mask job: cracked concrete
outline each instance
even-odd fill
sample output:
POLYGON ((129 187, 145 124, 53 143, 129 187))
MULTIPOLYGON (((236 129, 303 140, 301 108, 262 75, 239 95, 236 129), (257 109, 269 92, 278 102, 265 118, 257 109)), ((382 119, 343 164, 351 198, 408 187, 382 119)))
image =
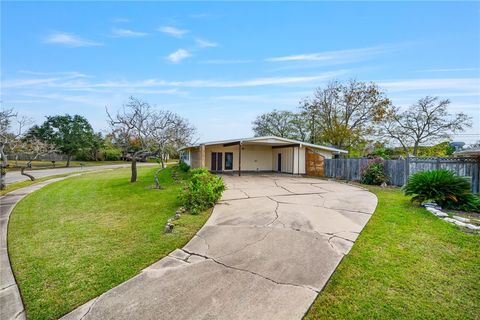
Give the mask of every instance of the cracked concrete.
POLYGON ((348 253, 376 207, 377 198, 367 191, 353 186, 323 180, 284 175, 246 175, 241 177, 223 176, 228 188, 206 224, 183 249, 179 249, 145 269, 138 275, 66 315, 63 319, 152 319, 167 318, 190 319, 301 319, 343 258, 348 253))

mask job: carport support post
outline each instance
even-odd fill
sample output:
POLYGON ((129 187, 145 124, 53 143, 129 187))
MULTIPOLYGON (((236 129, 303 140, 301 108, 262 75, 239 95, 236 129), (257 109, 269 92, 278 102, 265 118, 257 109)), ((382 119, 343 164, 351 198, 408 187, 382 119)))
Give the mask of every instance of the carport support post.
POLYGON ((239 155, 238 159, 239 157, 238 170, 238 175, 241 176, 241 160, 242 148, 242 144, 241 140, 238 144, 239 148, 239 155))

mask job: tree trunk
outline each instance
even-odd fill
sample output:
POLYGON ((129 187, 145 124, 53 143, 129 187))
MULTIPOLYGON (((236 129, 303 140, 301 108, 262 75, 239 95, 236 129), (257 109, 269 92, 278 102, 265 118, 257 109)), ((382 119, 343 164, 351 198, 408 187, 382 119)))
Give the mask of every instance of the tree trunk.
POLYGON ((413 156, 417 156, 418 147, 418 143, 415 143, 414 145, 413 152, 413 156))
POLYGON ((137 153, 135 153, 132 155, 131 172, 131 183, 136 182, 137 178, 137 153))
POLYGON ((161 189, 161 187, 159 183, 158 176, 160 172, 164 169, 162 165, 162 168, 158 169, 155 173, 154 175, 155 187, 157 189, 161 189))
POLYGON ((6 173, 7 159, 5 154, 4 153, 4 144, 0 145, 0 155, 1 159, 0 166, 0 190, 5 190, 6 188, 6 183, 5 179, 6 177, 6 173))
POLYGON ((66 167, 69 167, 70 166, 71 154, 67 154, 67 160, 66 167))
POLYGON ((35 179, 35 177, 31 175, 24 172, 26 168, 27 167, 22 167, 21 170, 21 175, 28 176, 26 177, 30 178, 31 181, 34 181, 35 179))

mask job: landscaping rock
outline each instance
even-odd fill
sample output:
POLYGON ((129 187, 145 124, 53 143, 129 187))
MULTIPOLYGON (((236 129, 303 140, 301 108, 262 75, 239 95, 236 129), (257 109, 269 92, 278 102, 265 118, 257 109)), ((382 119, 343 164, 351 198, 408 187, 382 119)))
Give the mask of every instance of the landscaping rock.
POLYGON ((421 204, 423 206, 427 208, 430 207, 437 209, 440 209, 438 210, 443 209, 440 206, 433 202, 425 202, 421 204))
POLYGON ((177 220, 181 218, 181 214, 180 213, 176 213, 174 217, 175 220, 177 220))
POLYGON ((467 223, 470 222, 470 219, 458 216, 453 216, 453 218, 459 221, 467 223))
POLYGON ((171 223, 167 223, 165 227, 165 233, 172 233, 174 228, 174 225, 171 223))

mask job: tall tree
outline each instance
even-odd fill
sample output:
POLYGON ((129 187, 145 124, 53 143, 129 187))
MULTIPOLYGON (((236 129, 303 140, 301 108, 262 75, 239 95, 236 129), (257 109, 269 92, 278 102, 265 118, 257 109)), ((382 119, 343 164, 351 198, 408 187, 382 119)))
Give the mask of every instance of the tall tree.
POLYGON ((90 148, 91 148, 94 140, 94 132, 88 120, 82 116, 78 115, 71 116, 67 115, 59 116, 48 116, 46 121, 42 125, 32 127, 28 132, 27 137, 34 137, 44 142, 55 146, 60 151, 67 155, 67 162, 66 166, 69 167, 71 158, 76 152, 90 148))
POLYGON ((301 106, 301 110, 307 122, 310 132, 310 140, 314 143, 324 143, 331 144, 337 147, 346 149, 353 148, 375 132, 375 126, 385 115, 386 111, 391 103, 383 91, 379 89, 377 85, 373 83, 359 82, 351 79, 348 83, 343 83, 336 81, 331 82, 324 88, 318 88, 315 92, 313 97, 304 101, 301 106))
POLYGON ((130 97, 127 103, 113 116, 107 111, 109 122, 113 132, 132 152, 131 182, 137 181, 137 161, 140 157, 151 156, 155 155, 160 157, 163 168, 166 154, 169 148, 179 147, 186 144, 191 140, 195 130, 187 121, 174 113, 167 111, 153 109, 150 104, 135 97, 130 97))
POLYGON ((379 133, 384 137, 396 140, 403 148, 406 153, 409 154, 409 147, 413 147, 412 155, 417 156, 419 146, 425 143, 431 144, 443 140, 449 139, 451 134, 462 131, 467 127, 471 127, 471 118, 464 113, 450 114, 447 109, 450 104, 449 99, 441 100, 437 97, 426 96, 403 111, 398 107, 394 106, 390 107, 384 119, 380 124, 381 131, 379 133))
POLYGON ((5 152, 5 148, 9 146, 17 137, 10 132, 12 122, 17 116, 12 107, 8 109, 1 109, 0 112, 0 156, 1 160, 0 167, 0 190, 4 190, 6 188, 6 184, 5 180, 6 176, 6 169, 8 162, 5 152))
POLYGON ((255 136, 276 136, 284 138, 297 139, 303 140, 306 134, 305 131, 306 129, 300 117, 300 115, 290 111, 274 110, 271 112, 259 115, 252 123, 255 136))

